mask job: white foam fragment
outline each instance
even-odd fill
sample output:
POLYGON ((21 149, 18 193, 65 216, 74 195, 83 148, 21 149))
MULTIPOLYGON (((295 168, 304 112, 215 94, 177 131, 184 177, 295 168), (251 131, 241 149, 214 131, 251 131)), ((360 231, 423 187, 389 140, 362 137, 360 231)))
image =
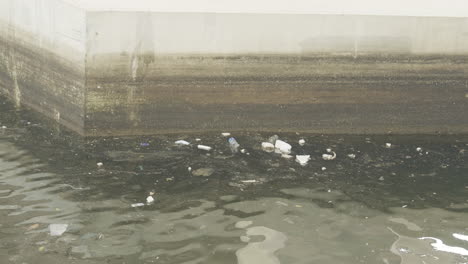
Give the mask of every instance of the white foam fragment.
POLYGON ((212 148, 213 147, 202 145, 198 145, 197 148, 201 150, 210 151, 212 148))
POLYGON ((220 134, 224 137, 228 137, 232 134, 230 133, 224 132, 226 133, 222 133, 220 134))
POLYGON ((297 162, 302 166, 308 165, 307 164, 310 160, 310 155, 296 155, 296 162, 297 162))
POLYGON ((276 140, 275 145, 275 151, 278 153, 286 154, 290 154, 292 149, 291 145, 281 140, 276 140))
POLYGON ((145 205, 144 203, 135 203, 130 205, 132 206, 130 207, 136 208, 137 207, 141 207, 145 205))
POLYGON ((151 195, 146 198, 147 204, 150 204, 154 202, 154 199, 151 195))
POLYGON ((271 152, 275 151, 275 147, 272 143, 268 142, 262 142, 262 147, 263 151, 267 152, 271 152))
POLYGON ((336 155, 337 156, 335 152, 330 152, 334 154, 323 154, 322 157, 324 160, 332 160, 336 159, 336 155))
POLYGON ((190 145, 190 143, 184 140, 179 140, 174 143, 179 146, 183 146, 190 145))
POLYGON ((305 141, 304 139, 300 139, 298 143, 299 143, 300 146, 304 146, 306 142, 305 141))

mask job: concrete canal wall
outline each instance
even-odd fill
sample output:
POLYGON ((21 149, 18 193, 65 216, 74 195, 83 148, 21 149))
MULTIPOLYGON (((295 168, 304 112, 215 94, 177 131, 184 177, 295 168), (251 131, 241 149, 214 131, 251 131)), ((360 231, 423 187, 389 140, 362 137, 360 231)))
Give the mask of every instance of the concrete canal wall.
POLYGON ((468 14, 464 14, 459 1, 432 8, 407 8, 403 16, 395 9, 361 5, 344 11, 334 10, 332 5, 305 6, 305 2, 296 0, 287 5, 278 0, 264 6, 217 4, 205 0, 205 5, 195 5, 179 0, 171 4, 146 1, 111 1, 37 0, 32 1, 0 0, 1 41, 0 52, 0 89, 20 104, 25 104, 60 122, 81 134, 94 136, 151 134, 177 131, 236 130, 302 131, 322 133, 464 133, 468 130, 468 68, 468 14))

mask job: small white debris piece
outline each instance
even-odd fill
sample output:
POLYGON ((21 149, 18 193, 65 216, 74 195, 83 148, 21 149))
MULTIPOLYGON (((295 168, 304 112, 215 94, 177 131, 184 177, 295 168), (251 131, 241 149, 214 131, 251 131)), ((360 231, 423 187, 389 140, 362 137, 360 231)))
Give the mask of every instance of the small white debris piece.
POLYGON ((7 129, 7 127, 6 126, 2 126, 2 129, 7 129))
POLYGON ((275 151, 276 153, 289 154, 291 153, 291 149, 292 149, 291 145, 281 140, 276 140, 275 145, 275 151))
POLYGON ((294 157, 292 155, 286 154, 282 154, 281 157, 287 159, 291 159, 294 157))
POLYGON ((326 191, 329 193, 331 193, 331 189, 330 189, 326 191))
POLYGON ((408 205, 403 205, 402 208, 407 208, 408 205))
POLYGON ((384 181, 384 177, 382 175, 379 179, 380 181, 384 181))
POLYGON ((104 164, 102 162, 98 162, 97 165, 98 167, 102 167, 104 164))
POLYGON ((246 154, 247 151, 245 149, 241 149, 240 151, 242 154, 246 154))
POLYGON ((262 147, 263 151, 271 153, 272 152, 275 150, 275 146, 272 143, 268 142, 262 142, 262 147))
POLYGON ((130 207, 137 208, 135 207, 140 207, 144 206, 144 203, 135 203, 130 205, 132 206, 130 207))
POLYGON ((243 180, 240 182, 245 183, 257 183, 257 180, 243 180))
POLYGON ((175 145, 181 146, 185 146, 190 145, 190 143, 184 140, 179 140, 175 142, 175 145))
POLYGON ((213 147, 202 145, 198 145, 197 148, 201 150, 210 151, 212 148, 213 147))
POLYGON ((332 153, 332 150, 329 148, 328 148, 325 150, 329 153, 332 153))
POLYGON ((224 132, 226 133, 221 133, 223 137, 228 137, 232 134, 230 133, 224 132))
POLYGON ((194 139, 198 142, 200 142, 202 140, 199 138, 194 139))
POLYGON ((418 152, 422 152, 422 148, 421 147, 417 147, 416 150, 418 152))
POLYGON ((391 148, 392 146, 392 144, 390 143, 386 143, 385 146, 387 148, 391 148))
POLYGON ((325 167, 322 167, 321 170, 324 171, 328 168, 325 167))
POLYGON ((310 155, 296 155, 296 162, 297 162, 302 166, 306 166, 307 164, 310 160, 310 155))
POLYGON ((192 170, 192 168, 190 167, 188 167, 188 171, 191 172, 192 170))
POLYGON ((347 156, 352 159, 355 159, 356 157, 356 155, 354 154, 348 154, 347 156))
POLYGON ((146 198, 147 204, 150 204, 154 202, 154 199, 151 195, 146 198))
POLYGON ((306 142, 305 141, 304 139, 300 139, 298 143, 299 143, 300 146, 304 146, 306 142))
POLYGON ((335 152, 330 152, 334 154, 323 154, 322 157, 324 160, 332 160, 336 159, 336 155, 337 156, 335 152))
POLYGON ((68 228, 68 224, 50 224, 49 227, 50 235, 53 236, 61 236, 68 228))

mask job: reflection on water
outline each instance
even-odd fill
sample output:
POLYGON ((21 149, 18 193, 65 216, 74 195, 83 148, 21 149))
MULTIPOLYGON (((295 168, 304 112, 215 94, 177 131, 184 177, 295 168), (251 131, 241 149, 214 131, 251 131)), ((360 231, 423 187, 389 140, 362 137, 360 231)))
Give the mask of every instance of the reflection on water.
POLYGON ((465 154, 468 138, 461 136, 440 137, 405 136, 333 136, 280 134, 281 138, 291 143, 296 154, 311 154, 311 161, 304 167, 295 162, 261 150, 260 143, 268 139, 269 134, 243 133, 235 136, 251 155, 231 154, 225 138, 217 134, 179 135, 137 138, 114 138, 79 140, 63 131, 51 131, 27 111, 16 112, 7 104, 2 104, 0 110, 0 132, 0 263, 218 263, 265 263, 334 263, 468 263, 468 164, 465 154), (178 147, 172 143, 180 138, 194 143, 196 138, 215 149, 207 153, 192 146, 178 147), (326 162, 320 157, 327 147, 339 154, 336 160, 326 162), (66 227, 62 235, 52 236, 50 224, 66 227), (154 191, 155 203, 146 205, 146 197, 154 191), (303 137, 307 143, 303 148, 296 142, 303 137), (386 148, 385 142, 392 142, 392 148, 386 148), (140 207, 131 207, 136 203, 145 203, 140 207), (347 154, 356 154, 355 160, 347 154))

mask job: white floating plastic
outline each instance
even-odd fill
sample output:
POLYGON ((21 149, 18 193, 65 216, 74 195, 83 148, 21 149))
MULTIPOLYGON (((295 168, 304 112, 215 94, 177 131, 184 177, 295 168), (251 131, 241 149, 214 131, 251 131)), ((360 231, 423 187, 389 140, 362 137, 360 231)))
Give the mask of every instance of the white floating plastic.
POLYGON ((190 143, 184 140, 179 140, 175 142, 176 145, 183 146, 190 145, 190 143))
POLYGON ((202 145, 198 145, 197 148, 201 150, 210 151, 212 148, 213 147, 202 145))
POLYGON ((290 154, 291 152, 291 145, 281 140, 276 140, 275 145, 275 150, 277 153, 290 154))
POLYGON ((297 161, 300 165, 304 166, 307 165, 307 164, 310 160, 310 155, 296 155, 296 163, 297 161))

